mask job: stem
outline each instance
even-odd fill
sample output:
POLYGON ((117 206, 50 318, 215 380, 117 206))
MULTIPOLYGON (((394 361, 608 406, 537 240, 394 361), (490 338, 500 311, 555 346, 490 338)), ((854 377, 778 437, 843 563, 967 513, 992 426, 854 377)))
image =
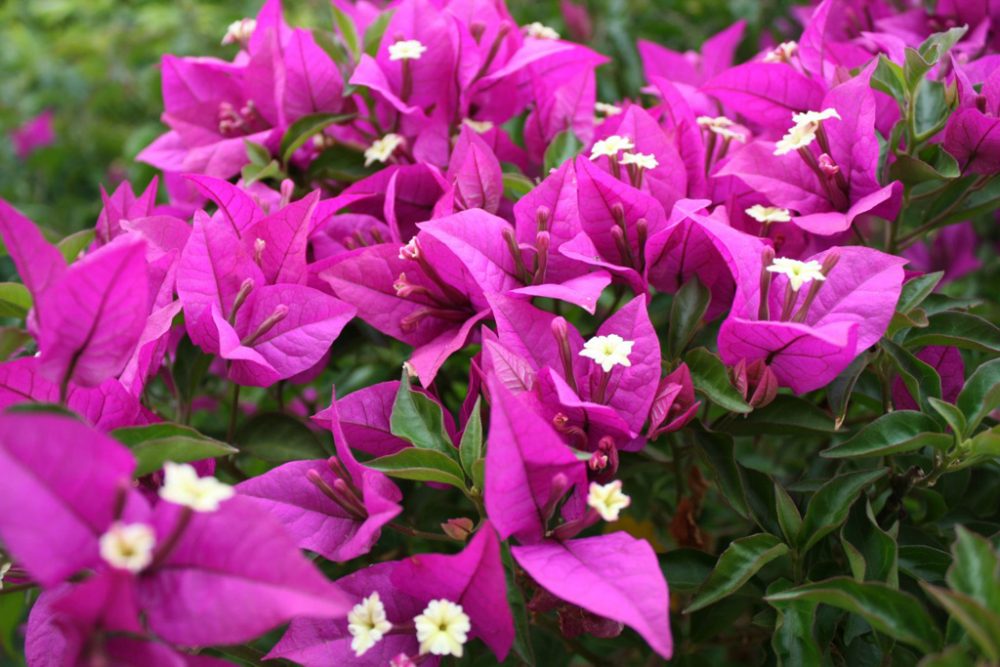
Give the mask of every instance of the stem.
POLYGON ((231 409, 229 422, 227 430, 226 442, 232 443, 235 433, 237 424, 237 419, 239 407, 239 398, 241 387, 238 383, 232 383, 231 402, 231 409))
POLYGON ((408 536, 421 538, 433 541, 450 542, 455 542, 452 538, 442 534, 428 532, 413 528, 397 522, 391 522, 385 525, 395 531, 408 536))

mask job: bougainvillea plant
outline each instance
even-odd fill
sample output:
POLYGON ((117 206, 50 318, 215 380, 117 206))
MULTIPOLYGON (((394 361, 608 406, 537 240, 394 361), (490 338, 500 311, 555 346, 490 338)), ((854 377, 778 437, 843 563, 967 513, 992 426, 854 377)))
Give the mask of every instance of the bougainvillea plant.
MULTIPOLYGON (((0 284, 0 480, 0 600, 30 666, 405 665, 727 664, 972 666, 1000 663, 1000 341, 995 212, 1000 206, 1000 10, 981 1, 826 0, 797 12, 803 27, 781 43, 749 44, 740 22, 709 40, 699 54, 639 44, 647 85, 636 99, 598 100, 597 73, 607 58, 539 23, 518 27, 500 0, 334 1, 326 30, 289 26, 279 0, 268 0, 257 16, 235 21, 224 34, 232 59, 163 56, 164 133, 138 156, 163 174, 140 191, 126 182, 107 195, 94 229, 54 243, 12 205, 0 202, 0 236, 22 282, 0 284)), ((18 150, 49 139, 37 122, 23 131, 18 150)), ((582 6, 564 2, 568 23, 589 22, 582 6)))

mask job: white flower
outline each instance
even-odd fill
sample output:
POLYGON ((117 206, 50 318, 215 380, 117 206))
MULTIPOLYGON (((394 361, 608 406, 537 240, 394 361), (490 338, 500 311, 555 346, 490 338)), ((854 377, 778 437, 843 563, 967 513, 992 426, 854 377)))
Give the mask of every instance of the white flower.
POLYGON ((420 248, 415 237, 413 237, 404 245, 399 249, 398 258, 401 260, 417 260, 420 256, 420 248))
POLYGON ((415 626, 421 654, 450 655, 461 658, 463 654, 463 646, 467 639, 467 634, 471 629, 470 619, 461 606, 445 599, 437 599, 430 602, 421 614, 414 618, 415 626))
POLYGON ((731 119, 723 116, 716 117, 704 116, 700 116, 695 120, 702 129, 706 129, 726 139, 735 140, 739 142, 745 142, 747 138, 746 133, 737 130, 731 129, 735 124, 731 119))
POLYGON ((0 567, 0 590, 4 589, 3 588, 3 581, 6 574, 11 568, 11 562, 4 562, 0 567))
POLYGON ((233 497, 235 492, 232 486, 221 482, 210 476, 200 478, 192 465, 167 462, 164 466, 164 482, 158 493, 163 500, 187 507, 198 512, 215 512, 222 502, 233 497))
POLYGON ((607 156, 613 158, 617 158, 619 151, 629 151, 635 147, 631 139, 618 135, 613 135, 595 143, 591 150, 590 160, 594 160, 602 156, 607 156))
POLYGON ((250 39, 256 28, 256 20, 252 18, 244 18, 233 22, 229 25, 221 43, 225 45, 236 43, 244 44, 250 39))
POLYGON ((611 334, 607 336, 596 336, 587 341, 584 345, 584 349, 580 352, 580 356, 588 357, 601 366, 604 372, 610 372, 614 366, 619 365, 627 367, 632 366, 628 358, 635 341, 626 341, 620 336, 616 334, 611 334))
POLYGON ((389 48, 390 61, 405 60, 418 60, 427 49, 419 40, 400 40, 390 45, 389 48))
POLYGON ((560 37, 559 33, 553 29, 539 22, 534 22, 523 27, 523 30, 528 37, 539 39, 558 40, 560 37))
POLYGON ((622 492, 622 482, 617 479, 605 485, 601 485, 596 482, 591 482, 587 499, 588 506, 596 510, 604 520, 610 522, 618 520, 621 510, 629 506, 631 501, 630 497, 622 492))
POLYGON ((115 522, 99 539, 99 552, 103 560, 114 567, 136 573, 141 571, 152 562, 154 546, 156 542, 154 530, 150 525, 140 523, 126 524, 115 522))
POLYGON ((365 162, 365 166, 369 166, 374 162, 386 162, 394 152, 404 141, 403 137, 397 134, 390 133, 377 140, 364 152, 365 162))
POLYGON ((763 62, 773 63, 778 62, 789 62, 798 50, 798 44, 794 41, 788 41, 780 44, 764 56, 763 62))
POLYGON ((823 282, 826 278, 822 272, 822 264, 814 259, 804 262, 788 258, 775 258, 767 270, 773 273, 786 275, 793 291, 798 291, 803 284, 814 280, 823 282))
POLYGON ((482 121, 478 121, 466 118, 463 123, 478 133, 482 134, 489 131, 494 127, 494 123, 488 120, 482 121))
POLYGON ((352 608, 347 617, 348 621, 348 631, 352 636, 351 647, 357 657, 361 656, 381 640, 386 633, 392 628, 392 624, 387 620, 386 612, 378 592, 374 592, 352 608))
POLYGON ((632 164, 644 169, 650 170, 655 168, 659 165, 657 159, 651 154, 626 152, 622 155, 621 164, 626 165, 632 164))
POLYGON ((595 102, 595 111, 597 114, 601 114, 608 117, 618 115, 623 112, 622 108, 616 105, 603 102, 595 102))
POLYGON ((810 145, 815 139, 821 121, 833 118, 840 119, 839 115, 835 109, 829 108, 819 112, 812 111, 793 114, 794 125, 788 131, 781 140, 776 143, 774 155, 784 155, 810 145))
POLYGON ((789 222, 791 219, 791 215, 788 209, 777 207, 764 206, 758 204, 746 209, 745 211, 747 215, 762 223, 789 222))

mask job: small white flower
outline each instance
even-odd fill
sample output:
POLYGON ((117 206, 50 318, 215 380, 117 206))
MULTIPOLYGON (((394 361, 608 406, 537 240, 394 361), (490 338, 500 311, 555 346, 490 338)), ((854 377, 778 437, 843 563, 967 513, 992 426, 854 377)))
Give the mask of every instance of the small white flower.
POLYGON ((233 22, 229 25, 221 43, 225 45, 236 43, 244 44, 250 39, 256 28, 256 20, 252 18, 244 18, 233 22))
POLYGON ((348 615, 348 631, 352 636, 351 647, 357 657, 361 656, 381 640, 386 633, 392 628, 392 624, 387 620, 386 612, 378 592, 374 592, 352 608, 348 615))
POLYGON ((198 512, 215 512, 222 502, 233 497, 235 493, 233 487, 210 476, 200 477, 192 465, 167 462, 164 466, 164 482, 158 493, 163 500, 187 507, 198 512))
POLYGON ((654 155, 650 154, 626 152, 622 155, 621 164, 626 165, 632 164, 644 169, 649 170, 656 168, 658 166, 658 162, 654 155))
POLYGON ((618 115, 623 112, 622 108, 616 105, 603 102, 595 102, 595 113, 608 117, 618 115))
POLYGON ((461 606, 446 599, 437 599, 430 602, 421 614, 414 618, 415 626, 421 654, 430 653, 434 655, 452 655, 460 658, 463 654, 463 646, 467 640, 467 634, 471 629, 470 619, 461 606))
POLYGON ((590 159, 594 160, 602 156, 607 156, 613 158, 617 158, 619 152, 632 150, 635 146, 630 138, 618 135, 612 135, 595 143, 591 150, 590 159))
POLYGON ((734 140, 740 142, 745 142, 747 138, 746 133, 741 131, 732 129, 736 124, 730 119, 723 116, 716 117, 704 116, 699 116, 696 121, 700 127, 724 138, 734 140))
POLYGON ((840 119, 839 115, 835 109, 829 108, 819 112, 812 111, 793 114, 794 125, 788 131, 781 140, 776 143, 774 155, 784 155, 809 145, 814 141, 821 121, 833 118, 840 119))
POLYGON ((584 349, 579 352, 580 356, 589 358, 602 367, 606 373, 611 371, 614 366, 619 365, 627 367, 632 366, 628 358, 632 350, 635 341, 626 341, 620 336, 616 334, 611 334, 606 336, 596 336, 587 341, 584 345, 584 349))
POLYGON ((791 219, 791 215, 788 209, 777 207, 765 206, 758 204, 746 209, 745 211, 747 215, 762 223, 789 222, 791 219))
POLYGON ((4 562, 0 567, 0 590, 3 590, 3 581, 6 574, 11 568, 11 562, 4 562))
POLYGON ((560 37, 559 33, 553 29, 539 22, 534 22, 523 27, 523 30, 528 37, 539 39, 558 40, 560 37))
POLYGON ((116 568, 125 570, 135 573, 140 572, 152 562, 154 546, 156 542, 155 533, 152 527, 146 524, 139 523, 127 524, 116 522, 99 539, 99 552, 103 560, 116 568))
POLYGON ((404 141, 403 137, 397 134, 390 133, 375 141, 364 153, 366 167, 377 161, 377 162, 384 163, 391 157, 394 152, 404 141))
POLYGON ((804 262, 788 258, 775 258, 767 270, 773 273, 786 275, 793 291, 798 291, 802 285, 813 280, 822 281, 826 279, 822 271, 822 264, 814 259, 804 262))
POLYGON ((463 123, 478 133, 482 134, 489 131, 494 127, 494 123, 488 120, 478 121, 466 118, 463 123))
POLYGON ((420 248, 415 237, 413 237, 404 245, 399 249, 398 258, 401 260, 415 260, 419 258, 420 254, 420 248))
POLYGON ((423 53, 427 51, 427 47, 417 40, 401 40, 389 45, 389 51, 390 61, 405 60, 416 60, 420 59, 423 53))
POLYGON ((795 55, 798 49, 798 44, 794 41, 788 41, 780 44, 764 56, 763 62, 773 63, 780 62, 790 62, 791 58, 795 55))
POLYGON ((617 521, 622 510, 629 506, 631 501, 630 497, 622 492, 622 482, 617 479, 605 485, 601 485, 596 482, 591 482, 587 499, 588 506, 596 510, 604 520, 610 522, 617 521))

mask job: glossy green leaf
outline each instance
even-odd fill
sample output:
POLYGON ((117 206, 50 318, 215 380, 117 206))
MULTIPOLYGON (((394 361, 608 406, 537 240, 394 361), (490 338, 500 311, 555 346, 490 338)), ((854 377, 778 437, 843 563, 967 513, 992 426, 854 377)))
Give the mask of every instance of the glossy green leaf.
POLYGON ((744 418, 728 421, 723 427, 725 431, 738 435, 777 434, 784 435, 788 434, 803 435, 828 434, 835 432, 835 423, 829 414, 812 403, 800 397, 780 393, 772 403, 755 410, 744 418))
POLYGON ((300 420, 290 415, 272 412, 255 415, 241 425, 234 437, 235 443, 243 454, 274 463, 281 463, 297 460, 324 459, 329 455, 319 440, 315 432, 300 420))
POLYGON ((947 311, 930 316, 928 327, 921 329, 913 330, 903 343, 907 348, 916 349, 928 346, 953 346, 965 349, 979 350, 989 352, 1000 352, 1000 328, 980 317, 967 313, 947 311))
POLYGON ((931 652, 940 648, 942 641, 941 634, 928 612, 918 599, 909 594, 875 582, 857 582, 851 579, 838 577, 802 586, 767 596, 767 601, 807 600, 829 605, 860 616, 876 630, 893 638, 925 652, 931 652))
POLYGON ((331 3, 330 7, 333 14, 334 23, 344 43, 354 62, 359 60, 361 53, 361 39, 353 20, 335 4, 331 3))
POLYGON ((1000 405, 1000 359, 995 359, 979 366, 967 380, 956 401, 956 405, 966 417, 968 433, 974 432, 984 418, 1000 405))
POLYGON ((796 667, 822 664, 822 653, 816 640, 813 628, 816 616, 817 602, 808 600, 779 600, 772 597, 793 587, 787 580, 780 580, 773 583, 767 590, 767 601, 778 612, 771 640, 771 645, 780 667, 796 667))
POLYGON ((953 565, 947 572, 946 579, 949 587, 978 601, 993 613, 1000 614, 1000 557, 989 541, 961 526, 956 526, 956 539, 952 545, 953 565))
POLYGON ((896 310, 903 313, 907 313, 917 307, 932 293, 934 289, 940 282, 944 274, 943 270, 931 273, 918 276, 907 281, 903 286, 896 310))
POLYGON ((950 617, 956 621, 968 635, 986 658, 995 663, 1000 660, 1000 615, 987 609, 978 601, 967 595, 923 582, 919 582, 924 592, 947 611, 950 617))
POLYGON ((945 401, 930 397, 928 400, 931 407, 947 424, 958 437, 962 437, 967 431, 967 423, 964 414, 954 405, 945 401))
POLYGON ((882 529, 876 520, 869 502, 853 504, 848 518, 841 530, 841 542, 846 552, 853 550, 859 560, 852 562, 852 569, 855 579, 881 582, 898 589, 898 548, 895 535, 898 527, 893 527, 888 532, 882 529))
POLYGON ((79 256, 93 241, 95 237, 95 229, 86 229, 67 236, 58 242, 57 247, 67 263, 71 263, 76 260, 79 256))
POLYGON ((331 125, 343 123, 353 118, 355 114, 342 114, 316 113, 299 118, 287 129, 282 137, 280 145, 281 162, 287 165, 295 152, 314 136, 321 132, 331 125))
POLYGON ((471 480, 475 462, 481 459, 483 454, 483 430, 481 416, 481 398, 477 398, 464 430, 460 441, 459 452, 461 465, 471 480))
POLYGON ((239 451, 226 443, 207 436, 190 427, 166 422, 144 426, 123 428, 112 431, 111 435, 129 448, 136 458, 137 464, 135 476, 140 477, 157 471, 168 461, 179 463, 185 463, 234 454, 239 451))
POLYGON ((911 396, 915 397, 922 410, 926 412, 931 412, 928 398, 941 398, 941 382, 940 377, 935 368, 919 359, 911 352, 888 339, 882 339, 881 345, 893 363, 911 396))
POLYGON ((834 417, 834 427, 839 430, 845 420, 854 389, 859 379, 871 360, 872 355, 866 352, 860 355, 826 387, 827 401, 834 417))
POLYGON ((383 11, 369 24, 365 31, 363 39, 363 47, 364 53, 374 57, 377 53, 384 34, 393 14, 393 11, 383 11))
POLYGON ((788 552, 788 546, 776 537, 765 533, 762 533, 734 540, 721 555, 714 570, 685 611, 690 613, 703 608, 737 591, 766 564, 788 552))
POLYGON ((549 144, 545 152, 543 162, 543 174, 547 174, 553 169, 557 169, 565 162, 575 157, 583 147, 582 143, 571 129, 567 129, 557 134, 549 144))
POLYGON ((27 288, 21 283, 7 282, 5 283, 0 283, 0 317, 10 317, 20 319, 24 319, 33 305, 33 300, 31 295, 27 288))
POLYGON ((968 652, 964 647, 958 646, 952 646, 941 652, 926 656, 919 662, 919 667, 975 667, 975 661, 969 657, 968 652))
POLYGON ((798 541, 801 553, 805 553, 829 533, 835 530, 846 520, 851 506, 860 494, 869 486, 887 473, 887 468, 846 473, 833 478, 821 486, 809 501, 804 518, 798 541))
POLYGON ((832 459, 874 457, 916 450, 926 446, 944 449, 951 445, 954 437, 939 432, 940 425, 930 416, 914 411, 895 411, 884 415, 866 426, 853 437, 845 442, 821 452, 821 456, 832 459))
POLYGON ((705 459, 714 475, 724 500, 732 509, 745 518, 751 518, 751 511, 747 501, 747 496, 740 470, 734 455, 734 442, 730 435, 707 431, 701 428, 694 428, 695 436, 698 446, 698 451, 705 459))
POLYGON ((885 93, 892 97, 902 106, 907 96, 906 83, 902 67, 895 63, 883 54, 879 56, 878 63, 871 79, 871 87, 885 93))
POLYGON ((408 375, 404 370, 393 406, 390 421, 390 429, 393 435, 405 439, 417 448, 434 450, 446 456, 454 461, 459 463, 459 452, 452 443, 444 426, 444 416, 442 407, 427 395, 412 389, 408 375))
POLYGON ((516 202, 519 200, 534 188, 534 184, 530 179, 519 172, 504 172, 502 176, 503 181, 504 197, 512 202, 516 202))
POLYGON ((365 462, 365 466, 382 472, 392 477, 427 482, 437 482, 451 485, 461 489, 466 489, 464 477, 461 467, 452 459, 438 451, 414 448, 404 449, 394 454, 381 457, 365 462))
POLYGON ((671 360, 679 358, 701 325, 704 315, 708 308, 712 293, 695 277, 691 277, 677 292, 674 296, 670 313, 669 328, 667 334, 667 358, 671 360))
POLYGON ((793 500, 784 487, 776 482, 774 485, 775 494, 776 514, 782 532, 789 544, 796 544, 802 527, 802 519, 801 514, 793 500))
POLYGON ((715 404, 731 412, 748 413, 753 409, 745 402, 740 394, 730 382, 727 370, 721 359, 703 347, 690 350, 684 357, 691 373, 694 386, 715 404))

